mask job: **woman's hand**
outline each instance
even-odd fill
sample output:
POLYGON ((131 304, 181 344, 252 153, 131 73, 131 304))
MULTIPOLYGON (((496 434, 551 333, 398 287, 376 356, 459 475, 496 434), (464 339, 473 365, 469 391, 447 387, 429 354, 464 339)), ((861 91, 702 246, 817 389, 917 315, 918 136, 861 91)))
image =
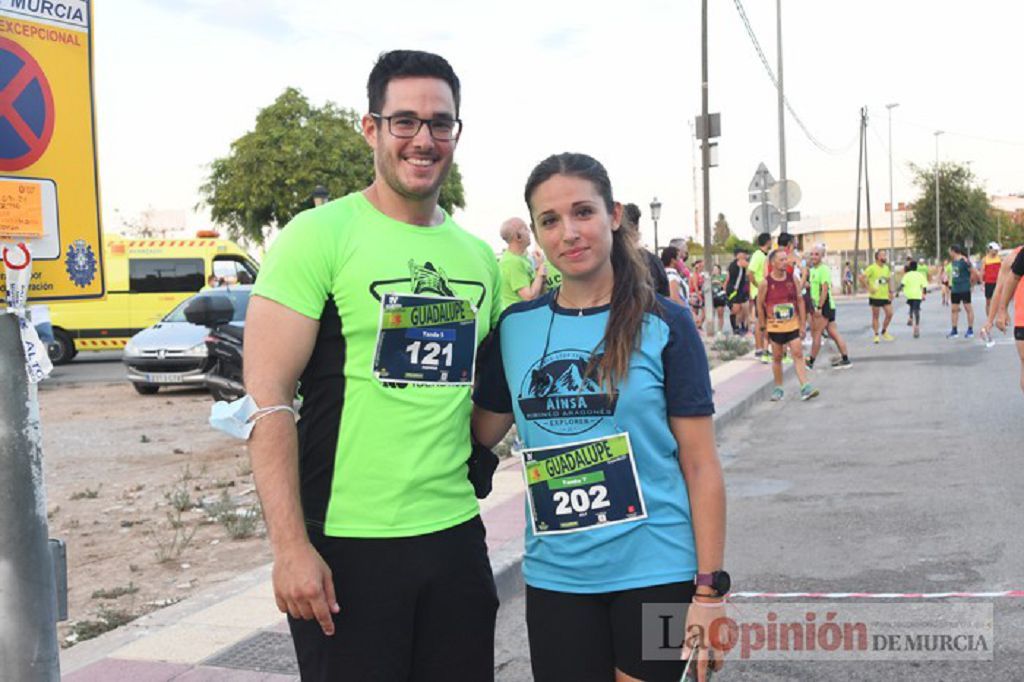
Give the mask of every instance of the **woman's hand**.
POLYGON ((723 637, 729 637, 729 629, 720 627, 726 615, 724 600, 701 600, 698 596, 688 608, 684 633, 685 641, 682 656, 684 660, 688 659, 693 646, 698 646, 696 673, 697 682, 705 682, 708 666, 715 672, 720 672, 724 665, 724 657, 732 643, 722 641, 723 637))

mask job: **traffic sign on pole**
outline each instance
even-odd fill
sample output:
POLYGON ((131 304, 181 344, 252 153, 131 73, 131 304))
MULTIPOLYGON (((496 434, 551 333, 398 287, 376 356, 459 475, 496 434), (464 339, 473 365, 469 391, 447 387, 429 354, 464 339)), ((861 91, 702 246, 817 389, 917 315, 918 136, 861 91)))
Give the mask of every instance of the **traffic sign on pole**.
POLYGON ((782 200, 783 186, 786 190, 786 197, 787 209, 792 209, 799 203, 802 197, 801 191, 799 186, 795 181, 787 179, 788 180, 777 182, 768 189, 768 201, 781 209, 782 205, 782 200))
POLYGON ((61 3, 0 2, 0 19, 4 24, 0 45, 0 240, 5 244, 27 243, 32 252, 33 272, 28 298, 35 301, 95 298, 104 296, 101 228, 99 210, 92 75, 91 1, 65 0, 61 3))
POLYGON ((755 207, 752 212, 750 218, 750 223, 756 233, 771 232, 781 224, 782 214, 778 209, 768 204, 766 207, 755 207))
MULTIPOLYGON (((775 179, 762 161, 758 167, 753 178, 748 186, 748 192, 761 192, 768 191, 771 186, 775 184, 775 179)), ((759 199, 753 199, 752 202, 761 200, 759 199)))

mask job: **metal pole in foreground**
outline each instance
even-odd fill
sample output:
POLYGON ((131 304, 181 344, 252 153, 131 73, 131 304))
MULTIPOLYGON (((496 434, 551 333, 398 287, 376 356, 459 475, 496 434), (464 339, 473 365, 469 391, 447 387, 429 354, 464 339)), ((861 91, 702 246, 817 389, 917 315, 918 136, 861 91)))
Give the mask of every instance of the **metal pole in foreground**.
POLYGON ((710 262, 712 244, 710 216, 710 194, 709 173, 710 159, 709 136, 710 132, 709 103, 708 48, 708 17, 707 0, 702 0, 701 5, 702 38, 701 43, 701 77, 702 91, 701 95, 702 109, 701 114, 703 123, 701 155, 702 161, 704 254, 706 275, 703 294, 706 325, 708 336, 715 336, 715 314, 713 304, 710 262))
POLYGON ((934 132, 935 140, 935 151, 936 155, 935 168, 935 212, 936 234, 936 262, 941 268, 940 223, 940 194, 939 171, 939 136, 944 132, 940 130, 934 132))
POLYGON ((895 267, 894 254, 895 245, 894 230, 894 224, 895 206, 893 196, 893 171, 892 136, 892 109, 900 105, 897 103, 892 103, 885 105, 888 111, 889 161, 889 188, 890 200, 889 204, 890 220, 890 250, 889 257, 890 267, 895 267))
MULTIPOLYGON (((786 234, 788 230, 788 196, 784 122, 784 90, 783 67, 781 0, 777 0, 777 61, 778 83, 777 93, 778 99, 778 120, 780 164, 781 204, 779 208, 781 215, 781 233, 786 234)), ((771 231, 766 223, 764 231, 771 231)))
POLYGON ((36 387, 28 382, 23 348, 17 317, 0 313, 0 374, 7 383, 0 392, 0 497, 0 679, 31 682, 59 680, 59 652, 56 633, 57 608, 54 574, 48 543, 48 532, 43 481, 39 410, 36 387))

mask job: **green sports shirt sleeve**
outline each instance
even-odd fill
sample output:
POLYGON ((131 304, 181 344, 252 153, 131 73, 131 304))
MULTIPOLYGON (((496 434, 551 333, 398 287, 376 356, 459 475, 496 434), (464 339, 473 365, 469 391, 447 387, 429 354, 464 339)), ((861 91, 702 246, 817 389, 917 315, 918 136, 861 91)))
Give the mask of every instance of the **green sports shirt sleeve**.
POLYGON ((330 292, 330 285, 334 278, 334 264, 331 257, 342 246, 337 243, 336 235, 321 229, 320 222, 309 210, 295 217, 279 234, 266 255, 253 289, 253 294, 272 300, 313 319, 319 319, 325 302, 330 292))

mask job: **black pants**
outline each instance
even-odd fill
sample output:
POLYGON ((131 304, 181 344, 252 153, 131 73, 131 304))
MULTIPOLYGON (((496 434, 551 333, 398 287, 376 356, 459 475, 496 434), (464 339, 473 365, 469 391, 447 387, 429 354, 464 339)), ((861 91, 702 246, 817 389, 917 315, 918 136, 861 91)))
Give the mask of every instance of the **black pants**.
POLYGON ((690 604, 695 585, 690 581, 606 593, 582 594, 551 591, 527 586, 526 607, 532 669, 535 682, 614 682, 614 669, 647 682, 677 682, 686 664, 681 660, 648 660, 643 657, 644 627, 660 628, 660 621, 644 622, 642 604, 690 604))
POLYGON ((416 537, 380 539, 327 538, 310 531, 312 541, 331 569, 340 611, 334 618, 336 630, 332 638, 324 635, 317 621, 289 619, 302 679, 335 682, 482 682, 493 680, 495 620, 498 602, 485 542, 485 530, 480 516, 447 530, 416 537))

